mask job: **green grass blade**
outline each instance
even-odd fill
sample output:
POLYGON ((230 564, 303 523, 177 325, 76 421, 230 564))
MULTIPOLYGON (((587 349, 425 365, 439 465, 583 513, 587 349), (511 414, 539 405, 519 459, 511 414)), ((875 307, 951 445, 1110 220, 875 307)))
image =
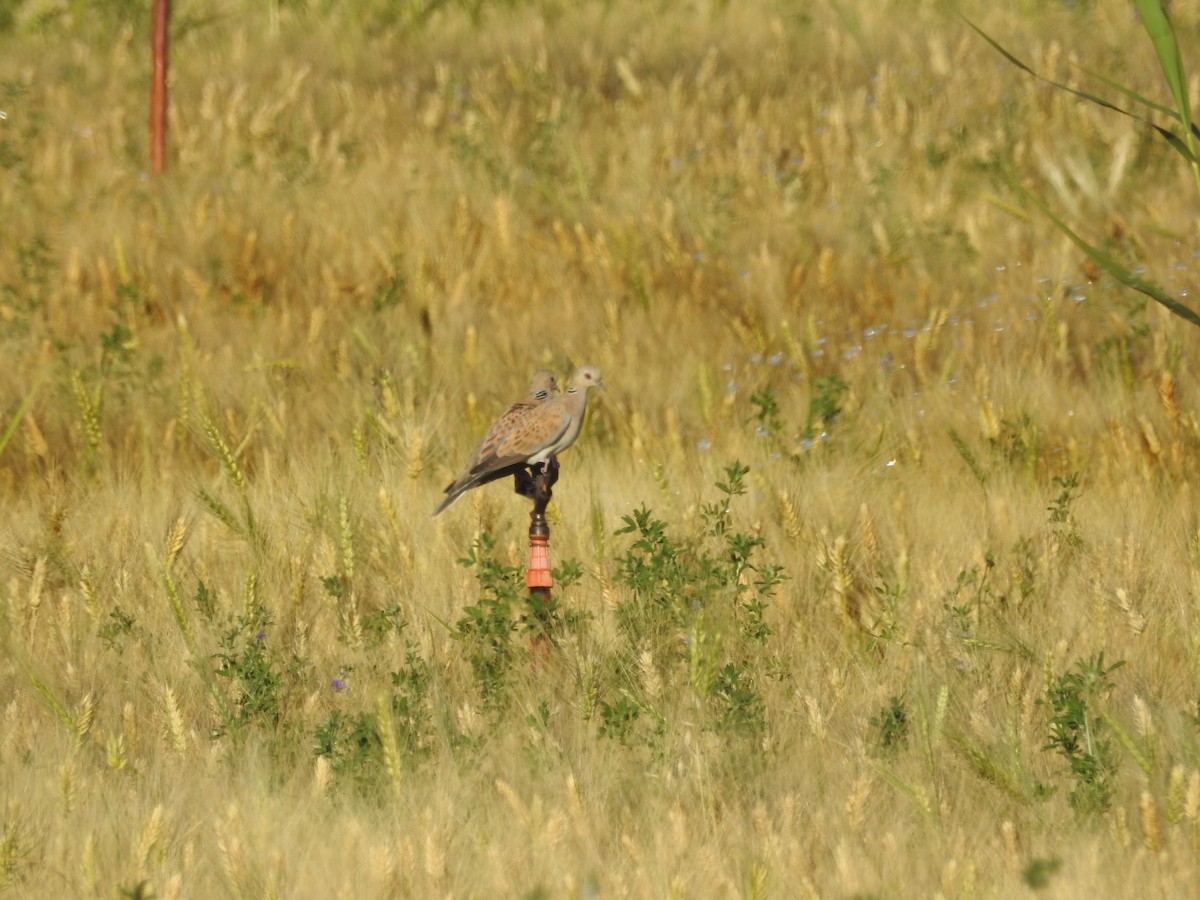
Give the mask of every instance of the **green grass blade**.
POLYGON ((1195 325, 1200 326, 1200 315, 1153 283, 1137 275, 1096 247, 1087 242, 1073 231, 1061 220, 1038 198, 1022 188, 1017 187, 1023 194, 1081 250, 1099 266, 1119 281, 1151 298, 1176 315, 1195 325))
POLYGON ((50 686, 36 675, 29 673, 29 679, 38 694, 70 732, 75 732, 75 718, 67 708, 66 704, 58 697, 50 686))
POLYGON ((950 440, 961 457, 982 488, 987 489, 987 473, 975 454, 957 430, 951 427, 948 432, 950 440))
POLYGON ((203 489, 198 487, 197 495, 212 514, 232 531, 240 536, 245 536, 245 530, 230 509, 216 497, 203 489))
POLYGON ((14 435, 21 422, 31 406, 35 395, 45 377, 43 373, 34 383, 11 418, 0 438, 0 454, 1 456, 14 435))
POLYGON ((973 743, 965 734, 952 730, 946 733, 948 744, 965 762, 970 770, 980 779, 993 786, 1013 800, 1024 803, 1030 802, 1029 793, 1017 777, 996 758, 991 755, 982 747, 973 743))
POLYGON ((1147 776, 1153 776, 1155 768, 1151 754, 1137 743, 1131 734, 1114 718, 1101 710, 1099 714, 1100 719, 1111 731, 1130 754, 1138 765, 1147 776))
MULTIPOLYGON (((1187 144, 1171 131, 1094 94, 1073 88, 1045 77, 1034 70, 1007 50, 972 22, 964 17, 964 21, 997 51, 1011 63, 1039 80, 1056 88, 1133 119, 1155 130, 1178 152, 1191 164, 1196 165, 1196 156, 1187 144)), ((1170 111, 1151 103, 1152 108, 1159 109, 1170 115, 1170 111)), ((1123 88, 1122 92, 1129 96, 1134 96, 1133 92, 1123 88)), ((1191 128, 1190 119, 1185 124, 1185 128, 1191 128)))
POLYGON ((1101 82, 1112 89, 1122 94, 1128 98, 1153 110, 1159 112, 1176 120, 1180 120, 1179 114, 1173 109, 1153 101, 1130 88, 1100 73, 1081 65, 1075 65, 1079 70, 1090 77, 1101 82))
POLYGON ((194 656, 196 651, 195 639, 188 614, 179 591, 177 583, 168 570, 164 569, 163 576, 165 586, 174 616, 190 653, 194 656))
POLYGON ((1179 45, 1161 0, 1134 0, 1135 5, 1153 45, 1174 100, 1179 119, 1184 127, 1186 145, 1189 151, 1188 157, 1198 189, 1200 189, 1200 166, 1196 157, 1193 127, 1187 83, 1179 45))
POLYGON ((1168 18, 1160 0, 1133 0, 1154 47, 1176 105, 1177 110, 1185 128, 1190 129, 1191 125, 1190 105, 1179 46, 1168 18))

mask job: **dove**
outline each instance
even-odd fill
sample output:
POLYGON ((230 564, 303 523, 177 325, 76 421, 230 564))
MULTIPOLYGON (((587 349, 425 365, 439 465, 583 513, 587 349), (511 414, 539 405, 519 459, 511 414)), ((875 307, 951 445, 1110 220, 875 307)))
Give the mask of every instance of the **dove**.
POLYGON ((543 463, 572 445, 580 433, 586 407, 588 390, 593 386, 605 389, 599 369, 586 365, 580 367, 572 374, 564 394, 541 401, 524 401, 513 406, 494 424, 475 452, 463 473, 445 489, 445 497, 433 514, 438 515, 464 492, 475 486, 516 473, 525 467, 543 463))
POLYGON ((532 377, 526 398, 510 406, 490 427, 484 437, 472 452, 470 459, 462 474, 445 489, 447 496, 434 512, 435 517, 454 501, 462 493, 470 488, 506 476, 509 472, 489 468, 486 461, 506 453, 505 442, 520 429, 522 421, 527 418, 531 409, 556 396, 557 378, 554 373, 547 370, 539 370, 532 377))

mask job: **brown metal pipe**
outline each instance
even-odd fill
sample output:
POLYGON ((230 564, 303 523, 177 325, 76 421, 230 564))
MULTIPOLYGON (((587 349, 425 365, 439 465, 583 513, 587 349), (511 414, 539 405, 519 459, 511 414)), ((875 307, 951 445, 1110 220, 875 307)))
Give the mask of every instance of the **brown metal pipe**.
POLYGON ((517 476, 517 492, 534 499, 534 508, 530 515, 531 523, 529 531, 530 551, 529 564, 527 568, 527 586, 533 594, 538 595, 548 603, 553 586, 549 550, 550 531, 545 513, 552 496, 552 488, 558 477, 559 466, 556 458, 551 457, 543 471, 540 465, 529 472, 524 472, 517 476))
POLYGON ((168 67, 170 0, 154 0, 152 34, 152 73, 150 115, 149 119, 151 171, 154 176, 163 174, 167 167, 168 90, 167 85, 168 67))

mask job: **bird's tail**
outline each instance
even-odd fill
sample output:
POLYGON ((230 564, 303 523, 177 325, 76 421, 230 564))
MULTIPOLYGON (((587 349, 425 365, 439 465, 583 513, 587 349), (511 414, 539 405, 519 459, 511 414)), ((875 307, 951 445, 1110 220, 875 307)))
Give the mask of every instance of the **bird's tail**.
POLYGON ((433 517, 435 518, 458 499, 465 492, 475 485, 478 479, 473 478, 462 480, 457 480, 451 483, 445 490, 445 496, 433 513, 433 517))

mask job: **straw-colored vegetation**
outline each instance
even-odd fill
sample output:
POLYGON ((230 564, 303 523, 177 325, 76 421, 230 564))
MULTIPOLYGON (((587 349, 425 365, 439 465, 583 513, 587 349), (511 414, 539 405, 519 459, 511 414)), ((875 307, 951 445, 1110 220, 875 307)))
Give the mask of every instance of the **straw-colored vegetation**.
MULTIPOLYGON (((1037 193, 1090 241, 1139 266, 1177 297, 1197 287, 1197 198, 1187 170, 1154 133, 1033 81, 998 56, 943 2, 451 4, 423 19, 413 3, 175 4, 170 173, 147 180, 148 18, 124 22, 121 4, 0 3, 0 773, 0 897, 929 896, 1185 896, 1200 880, 1200 502, 1193 487, 1200 436, 1196 330, 1106 279, 1041 215, 1024 213, 1010 179, 1037 193), (429 514, 490 418, 522 394, 533 370, 596 363, 609 384, 564 463, 552 506, 557 606, 529 609, 521 582, 528 504, 501 482, 474 491, 435 521, 429 514)), ((1073 58, 1164 101, 1157 65, 1124 2, 965 4, 973 20, 1051 78, 1077 80, 1073 58)), ((1198 46, 1195 8, 1176 6, 1184 48, 1198 46)))

